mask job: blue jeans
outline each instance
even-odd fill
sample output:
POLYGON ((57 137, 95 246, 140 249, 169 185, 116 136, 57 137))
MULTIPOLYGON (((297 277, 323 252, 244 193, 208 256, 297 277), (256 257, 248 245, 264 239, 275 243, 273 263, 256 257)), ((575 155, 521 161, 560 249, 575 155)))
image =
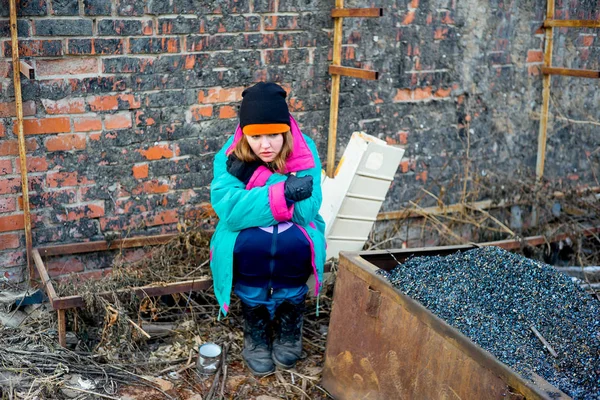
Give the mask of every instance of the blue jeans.
POLYGON ((268 289, 264 288, 247 286, 239 283, 236 283, 234 287, 234 293, 241 299, 243 303, 250 307, 254 307, 260 305, 265 305, 270 313, 271 319, 273 319, 275 314, 275 310, 286 300, 292 303, 297 304, 303 302, 308 291, 308 287, 306 284, 298 287, 273 289, 273 293, 270 295, 268 289))

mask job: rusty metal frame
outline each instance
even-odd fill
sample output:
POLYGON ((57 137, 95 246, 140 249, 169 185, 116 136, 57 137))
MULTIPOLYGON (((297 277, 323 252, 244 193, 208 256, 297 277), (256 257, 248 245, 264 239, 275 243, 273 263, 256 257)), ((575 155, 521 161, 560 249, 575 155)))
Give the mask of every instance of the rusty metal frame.
MULTIPOLYGON (((456 329, 438 317, 417 301, 395 289, 384 277, 375 273, 379 268, 388 269, 394 266, 400 261, 415 255, 445 255, 476 248, 475 244, 463 246, 448 246, 429 248, 404 249, 388 252, 346 252, 340 253, 340 273, 346 270, 361 280, 365 281, 367 285, 382 296, 390 298, 428 327, 480 365, 502 379, 506 384, 515 389, 529 399, 549 400, 552 398, 543 390, 551 388, 562 400, 571 398, 539 376, 534 376, 535 384, 530 383, 490 353, 477 345, 456 329), (383 262, 385 258, 389 259, 389 263, 383 262)), ((347 393, 335 383, 330 364, 336 361, 326 360, 323 382, 325 388, 335 395, 342 396, 347 393)), ((499 245, 503 247, 501 242, 489 242, 484 245, 499 245)), ((326 356, 331 357, 328 340, 326 356)))

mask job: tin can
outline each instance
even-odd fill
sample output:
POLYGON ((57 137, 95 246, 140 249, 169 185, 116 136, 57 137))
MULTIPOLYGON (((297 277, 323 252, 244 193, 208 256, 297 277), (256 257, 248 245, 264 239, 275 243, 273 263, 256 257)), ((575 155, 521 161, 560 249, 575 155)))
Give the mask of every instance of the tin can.
POLYGON ((221 356, 222 350, 220 346, 215 343, 209 342, 203 344, 199 346, 198 352, 197 369, 200 374, 209 375, 215 374, 218 369, 220 365, 221 356))

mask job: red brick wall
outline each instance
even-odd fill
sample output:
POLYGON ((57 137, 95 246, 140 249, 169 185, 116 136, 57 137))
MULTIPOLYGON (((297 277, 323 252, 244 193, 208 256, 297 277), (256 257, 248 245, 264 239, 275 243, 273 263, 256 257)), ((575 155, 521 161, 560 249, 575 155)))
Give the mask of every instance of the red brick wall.
MULTIPOLYGON (((235 129, 237 108, 243 88, 258 80, 280 81, 289 93, 289 106, 307 134, 315 139, 324 160, 329 116, 330 78, 327 71, 331 58, 333 0, 20 0, 18 28, 20 57, 36 68, 36 80, 22 78, 28 175, 35 246, 103 239, 108 232, 123 236, 152 235, 173 231, 177 221, 208 202, 213 155, 235 129)), ((545 15, 545 0, 524 3, 475 0, 384 0, 373 2, 357 0, 346 3, 348 7, 383 6, 383 19, 349 19, 344 22, 343 65, 378 70, 382 78, 376 82, 342 78, 338 135, 340 154, 352 131, 363 130, 407 149, 383 209, 394 210, 421 196, 423 187, 434 193, 447 186, 445 202, 456 202, 463 184, 451 184, 463 168, 467 133, 472 129, 470 145, 471 171, 493 170, 528 175, 534 174, 538 122, 532 113, 539 112, 543 37, 540 27, 545 15)), ((24 260, 23 218, 8 23, 8 0, 0 0, 0 272, 10 279, 22 280, 24 260)), ((598 133, 596 125, 567 125, 551 122, 546 171, 549 178, 582 184, 598 184, 598 133)), ((560 30, 555 37, 555 64, 600 70, 597 30, 560 30)), ((572 119, 598 119, 599 88, 588 81, 559 78, 552 80, 556 101, 572 119)), ((600 7, 589 2, 557 2, 557 18, 599 19, 600 7)), ((98 265, 78 258, 66 270, 85 271, 98 265)))

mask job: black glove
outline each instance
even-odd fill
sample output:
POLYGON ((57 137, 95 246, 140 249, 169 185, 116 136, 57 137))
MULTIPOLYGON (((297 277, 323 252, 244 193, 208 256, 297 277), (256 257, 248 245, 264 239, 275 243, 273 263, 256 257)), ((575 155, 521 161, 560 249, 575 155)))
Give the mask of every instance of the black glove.
POLYGON ((295 202, 303 200, 308 198, 312 195, 313 185, 313 177, 309 175, 305 176, 299 178, 294 175, 290 175, 285 182, 285 186, 284 193, 286 198, 295 202))
POLYGON ((241 160, 233 153, 231 153, 228 158, 227 163, 226 161, 227 170, 229 173, 237 178, 245 184, 247 184, 257 168, 263 164, 260 160, 245 162, 241 160))

